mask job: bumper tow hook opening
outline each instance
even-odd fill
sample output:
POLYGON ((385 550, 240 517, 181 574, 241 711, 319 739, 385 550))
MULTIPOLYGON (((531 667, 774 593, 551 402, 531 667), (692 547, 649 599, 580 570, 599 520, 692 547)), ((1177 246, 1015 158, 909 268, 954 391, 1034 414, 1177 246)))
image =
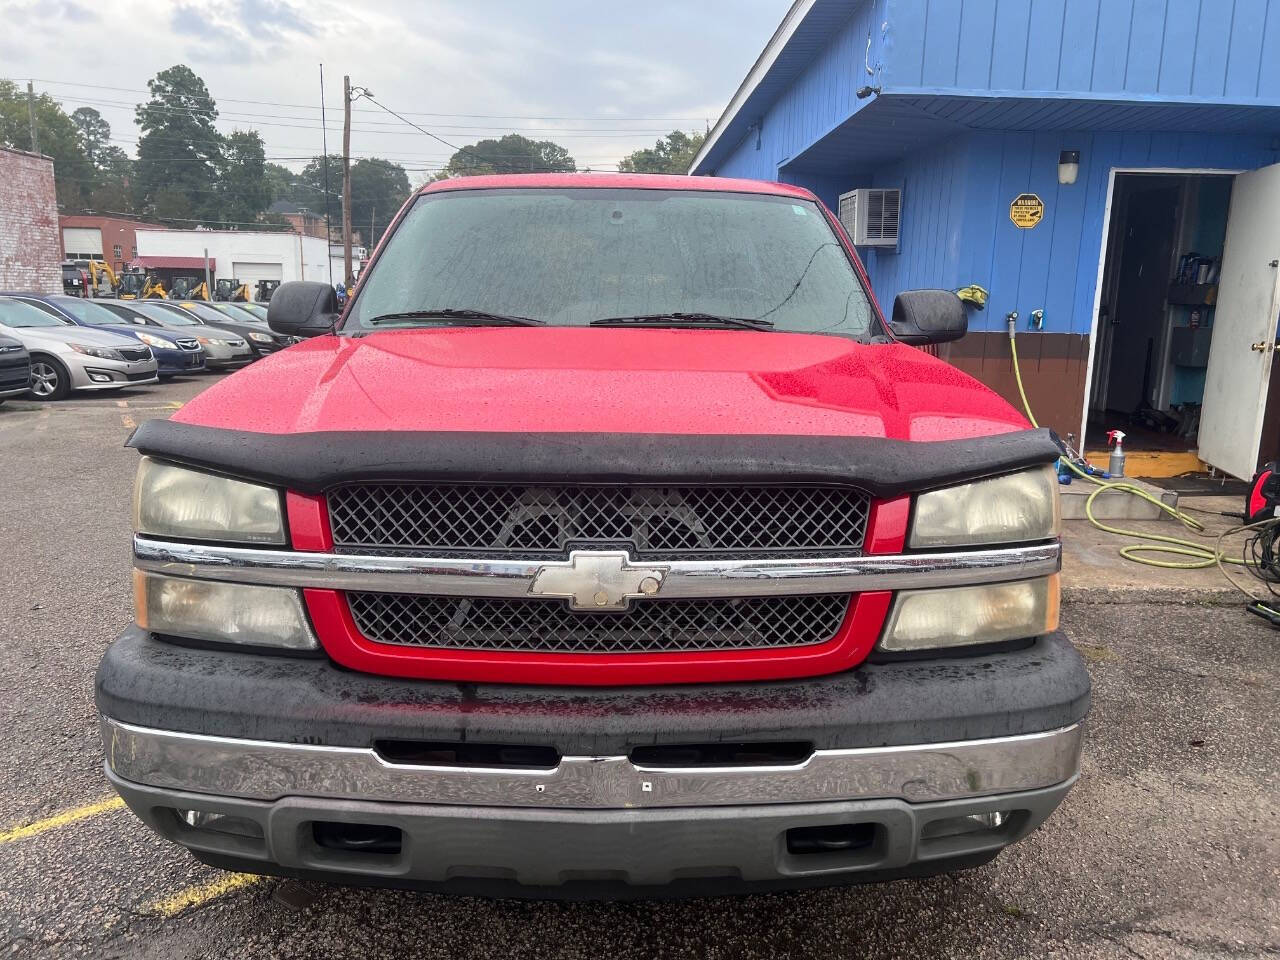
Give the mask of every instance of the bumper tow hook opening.
POLYGON ((359 823, 347 823, 328 821, 314 821, 312 825, 314 840, 317 846, 324 849, 352 853, 394 856, 400 854, 403 844, 403 832, 398 828, 386 825, 359 823))
POLYGON ((836 824, 789 829, 786 833, 787 853, 798 856, 819 854, 846 853, 868 849, 874 845, 879 825, 871 822, 846 824, 836 824))

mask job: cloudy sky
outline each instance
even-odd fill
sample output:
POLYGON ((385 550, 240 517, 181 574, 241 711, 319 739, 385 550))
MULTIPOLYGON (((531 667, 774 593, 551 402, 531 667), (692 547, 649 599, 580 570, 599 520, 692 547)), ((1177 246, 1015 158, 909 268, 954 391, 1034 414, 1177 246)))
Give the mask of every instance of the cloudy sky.
MULTIPOLYGON (((697 129, 714 122, 788 8, 790 0, 644 0, 626 4, 587 0, 391 0, 356 5, 322 0, 114 0, 110 5, 78 0, 0 0, 0 18, 8 34, 0 74, 60 98, 67 110, 92 105, 110 122, 114 140, 132 155, 137 134, 132 105, 146 98, 146 82, 161 69, 184 62, 204 79, 219 107, 221 130, 256 128, 266 141, 267 155, 295 169, 321 150, 319 63, 324 63, 330 151, 340 149, 342 77, 369 88, 377 100, 454 145, 513 131, 562 143, 583 167, 606 168, 674 127, 697 129)), ((416 184, 441 165, 453 151, 368 103, 359 103, 353 121, 353 156, 383 156, 404 164, 416 184)))

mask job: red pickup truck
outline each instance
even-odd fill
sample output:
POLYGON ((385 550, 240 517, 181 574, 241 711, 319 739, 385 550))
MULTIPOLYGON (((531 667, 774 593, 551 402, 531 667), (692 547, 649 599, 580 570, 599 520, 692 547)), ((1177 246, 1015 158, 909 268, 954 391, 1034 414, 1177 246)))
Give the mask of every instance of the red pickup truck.
POLYGON ((430 184, 405 204, 342 313, 327 284, 284 283, 270 301, 271 328, 306 340, 214 385, 168 420, 146 422, 129 441, 141 453, 134 503, 135 622, 108 648, 96 680, 109 779, 140 819, 205 862, 231 870, 458 891, 565 897, 743 890, 884 879, 981 865, 1044 822, 1077 779, 1089 677, 1058 625, 1060 550, 1055 444, 994 393, 916 346, 963 336, 966 309, 950 291, 905 291, 884 318, 847 234, 811 192, 775 183, 660 176, 549 175, 462 178, 430 184))

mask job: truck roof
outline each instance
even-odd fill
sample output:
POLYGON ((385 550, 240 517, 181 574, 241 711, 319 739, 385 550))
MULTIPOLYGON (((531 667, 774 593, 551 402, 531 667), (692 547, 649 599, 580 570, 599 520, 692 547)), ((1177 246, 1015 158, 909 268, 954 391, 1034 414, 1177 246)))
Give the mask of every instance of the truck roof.
POLYGON ((814 200, 818 199, 809 190, 788 184, 746 179, 672 175, 611 173, 549 173, 545 174, 513 174, 460 177, 432 182, 421 188, 419 193, 430 193, 453 190, 507 188, 554 188, 558 187, 618 189, 622 188, 728 192, 766 194, 814 200))

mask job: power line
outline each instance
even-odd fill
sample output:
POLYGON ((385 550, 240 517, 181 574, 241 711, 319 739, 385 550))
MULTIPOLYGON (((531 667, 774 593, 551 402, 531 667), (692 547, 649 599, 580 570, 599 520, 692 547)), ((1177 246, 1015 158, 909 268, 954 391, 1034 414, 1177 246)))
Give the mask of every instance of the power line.
MULTIPOLYGON (((517 132, 539 132, 565 134, 588 134, 592 136, 606 137, 614 134, 633 135, 663 135, 670 132, 670 127, 631 128, 627 127, 558 127, 538 126, 518 127, 497 124, 477 125, 433 124, 438 129, 517 132)), ((293 120, 310 121, 303 126, 310 128, 317 126, 317 118, 288 114, 263 114, 232 111, 218 111, 218 116, 212 120, 234 123, 234 118, 261 120, 293 120)), ((142 104, 93 98, 73 97, 75 103, 118 108, 132 111, 142 104)), ((207 114, 207 109, 192 107, 180 107, 158 104, 146 104, 147 109, 157 112, 188 115, 207 114)), ((396 125, 389 122, 366 120, 364 124, 374 127, 391 127, 396 125)), ((380 131, 353 126, 353 131, 376 133, 380 131)), ((297 126, 278 123, 258 123, 262 126, 297 126)))
MULTIPOLYGON (((676 117, 608 117, 576 116, 538 116, 507 114, 502 115, 482 114, 436 113, 417 111, 402 111, 405 115, 414 116, 471 119, 510 119, 556 121, 632 122, 669 123, 702 123, 704 118, 676 117)), ((32 78, 32 82, 48 85, 151 94, 149 89, 124 87, 44 79, 32 78)), ((254 100, 223 97, 222 102, 311 110, 319 110, 314 104, 295 104, 273 101, 254 100)), ((218 102, 212 97, 190 96, 190 99, 202 99, 214 103, 218 102)), ((374 113, 365 109, 353 112, 374 113)))

